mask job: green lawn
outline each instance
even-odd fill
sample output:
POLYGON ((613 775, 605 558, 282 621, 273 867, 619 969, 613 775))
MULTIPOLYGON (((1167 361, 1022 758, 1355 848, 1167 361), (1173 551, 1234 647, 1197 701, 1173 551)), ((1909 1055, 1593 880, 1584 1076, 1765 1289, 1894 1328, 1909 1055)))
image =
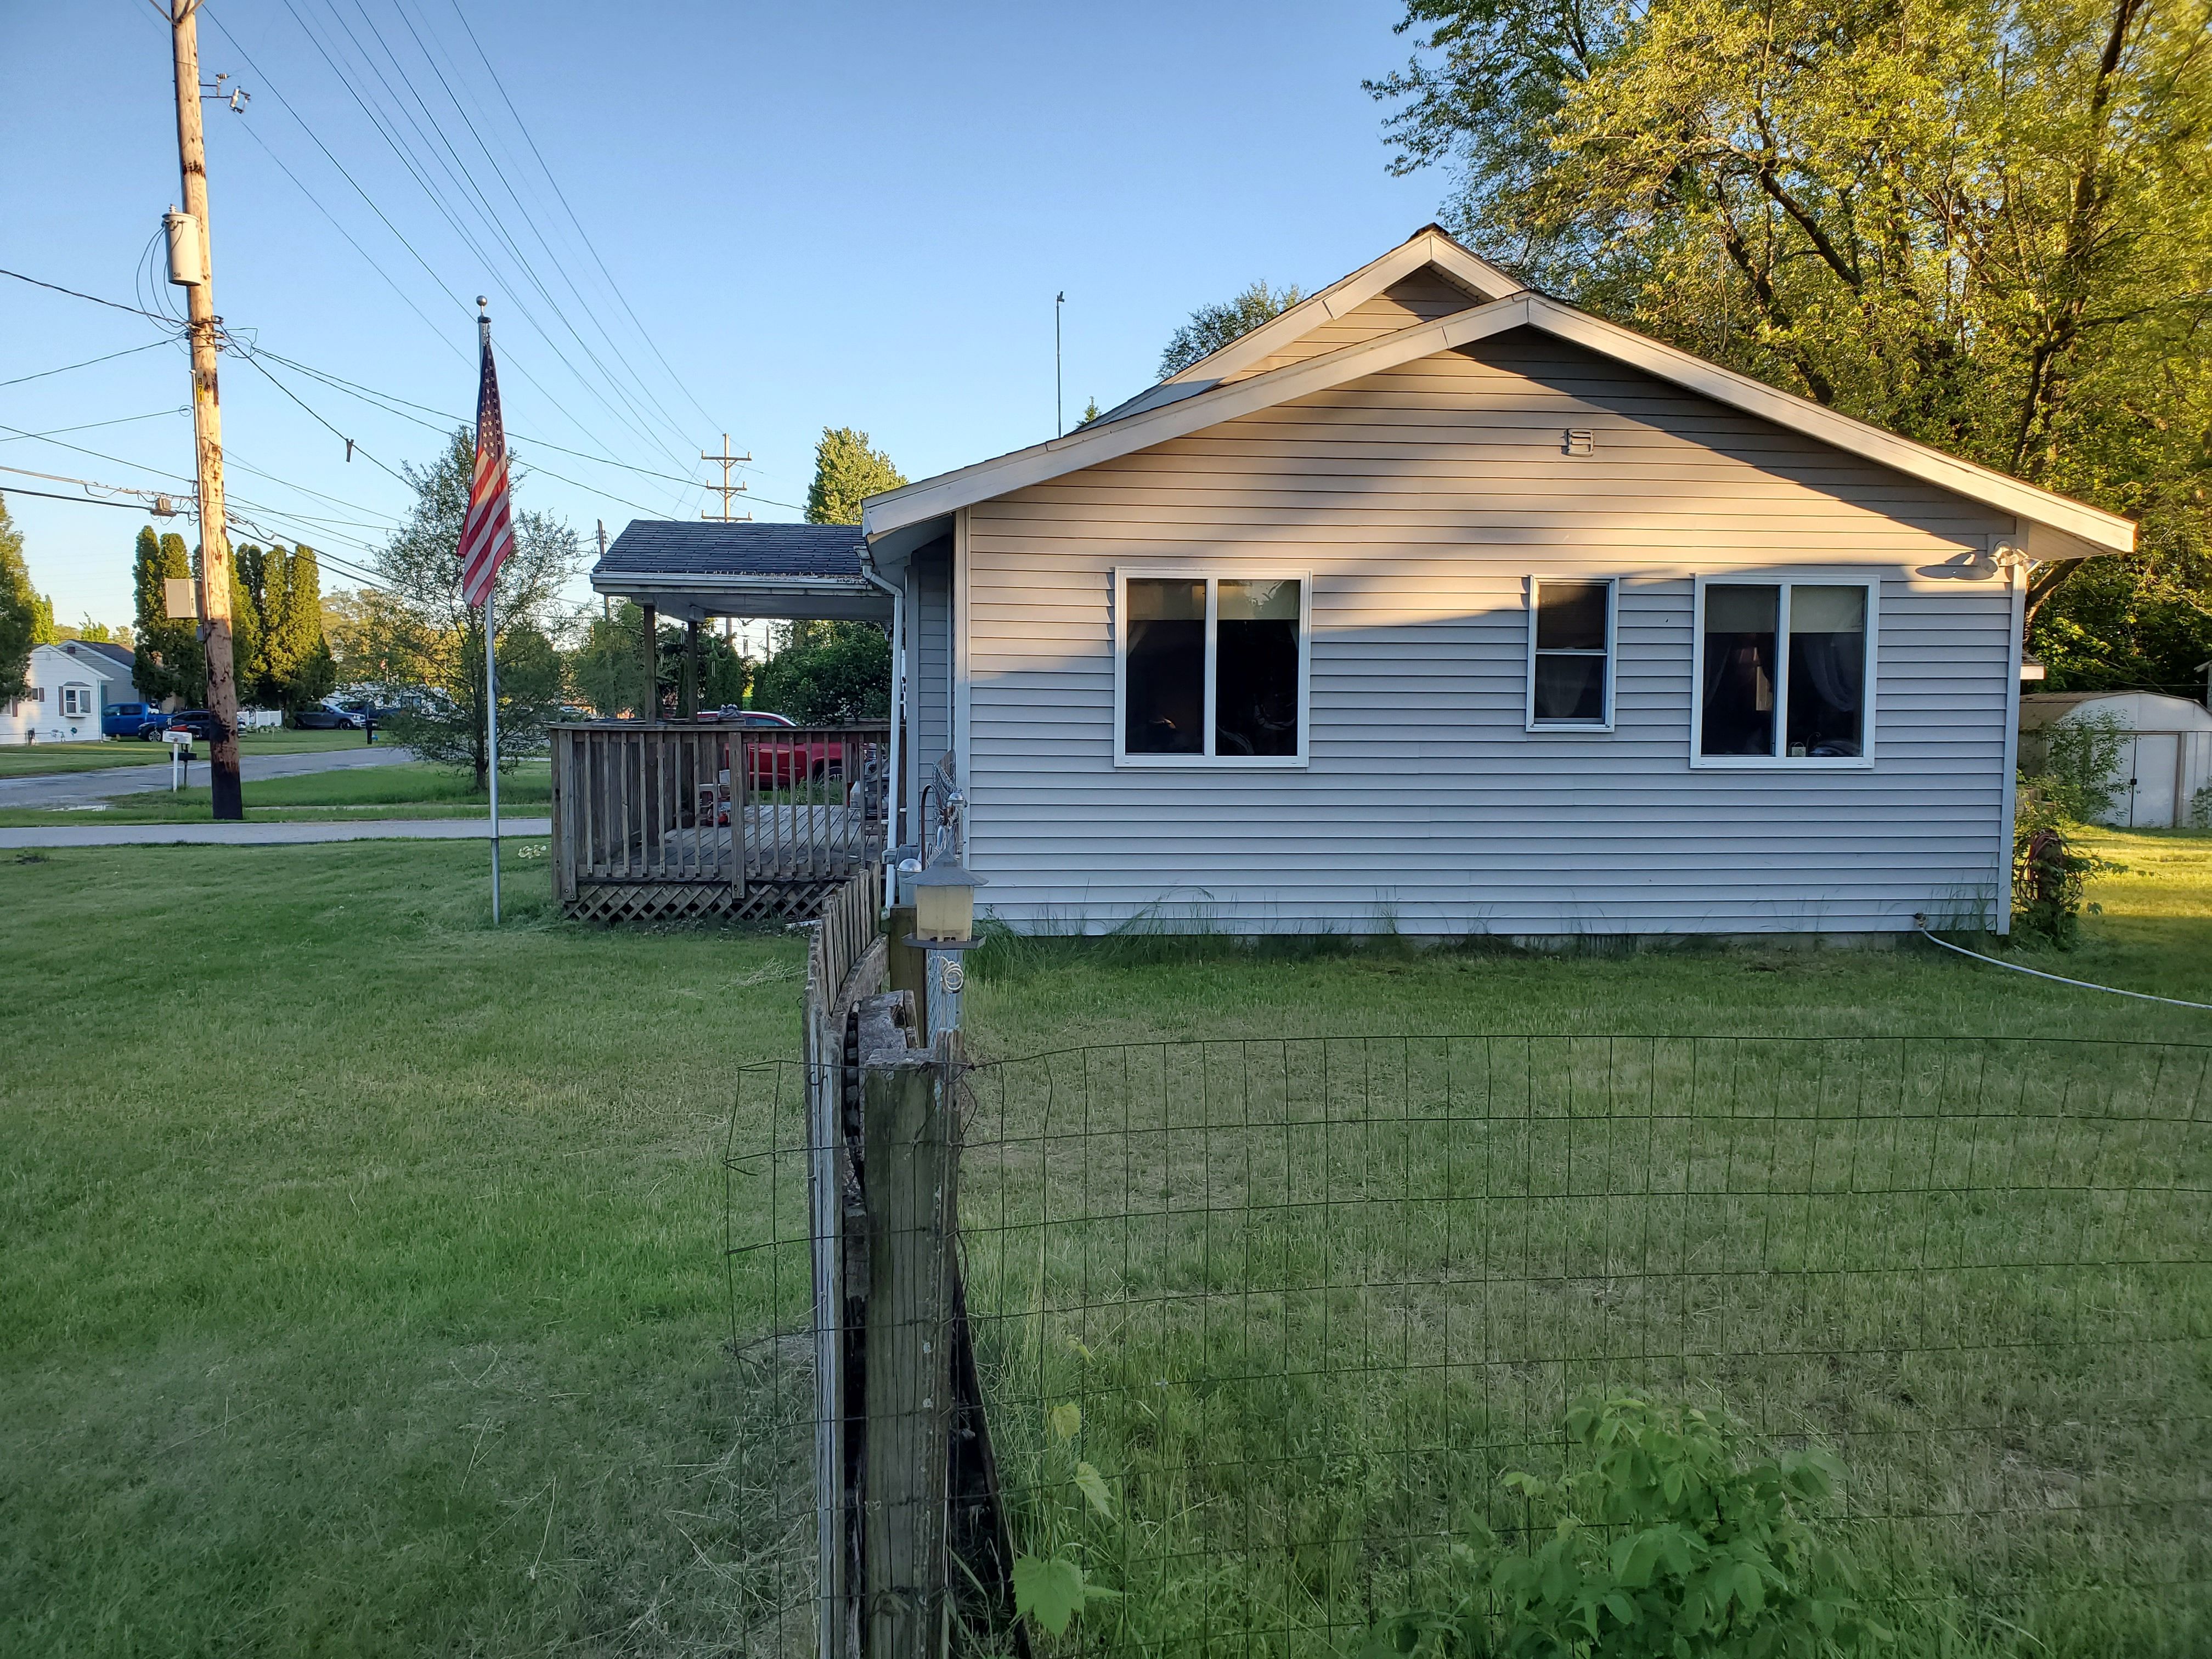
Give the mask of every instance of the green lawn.
MULTIPOLYGON (((20 744, 0 747, 0 778, 81 772, 110 768, 159 763, 167 760, 167 744, 120 739, 104 742, 20 744)), ((360 732, 280 729, 241 732, 240 740, 242 752, 248 755, 312 752, 362 746, 365 736, 360 732)), ((197 757, 204 762, 208 750, 204 743, 194 750, 197 757)))
POLYGON ((718 1164, 738 1063, 794 1048, 801 951, 783 933, 593 932, 549 921, 544 866, 509 863, 507 928, 487 928, 481 848, 373 843, 283 849, 150 848, 0 856, 0 957, 13 990, 0 1012, 0 1131, 8 1149, 0 1208, 0 1654, 373 1654, 711 1650, 743 1586, 723 1463, 743 1398, 730 1369, 718 1164))
MULTIPOLYGON (((796 1053, 801 949, 783 932, 590 930, 551 918, 543 863, 508 863, 507 928, 487 927, 480 847, 359 842, 292 848, 125 848, 0 856, 0 1131, 9 1149, 0 1198, 0 1646, 4 1655, 724 1653, 760 1619, 796 1535, 782 1530, 795 1462, 764 1489, 735 1456, 738 1426, 773 1405, 750 1359, 732 1357, 720 1162, 741 1064, 796 1053)), ((2053 988, 1932 952, 1699 952, 1565 960, 1461 951, 1261 952, 1136 942, 998 951, 981 961, 969 1004, 975 1047, 1001 1055, 1169 1037, 1480 1031, 1990 1032, 2212 1040, 2212 1017, 2053 988)), ((2033 959, 2065 974, 2212 1000, 2212 842, 2115 835, 2100 843, 2130 869, 2102 878, 2083 950, 2033 959)), ((1212 1431, 1201 1413, 1151 1429, 1099 1391, 1086 1453, 1119 1484, 1212 1431)), ((1161 1352, 1138 1322, 1147 1280, 1094 1283, 1092 1350, 1126 1371, 1161 1352)), ((2201 1367, 2103 1379, 2122 1398, 2165 1385, 2178 1423, 2204 1420, 2201 1367)), ((741 1275, 734 1317, 748 1340, 768 1330, 777 1285, 741 1275)), ((1183 1234, 1133 1235, 1139 1273, 1187 1268, 1183 1234)), ((1052 1455, 1027 1418, 1003 1425, 1009 1458, 1052 1455)), ((739 1151, 764 1145, 765 1105, 749 1098, 733 1127, 739 1151)), ((1348 1504, 1363 1477, 1348 1463, 1312 1492, 1348 1504)), ((1101 1175, 1100 1202, 1125 1197, 1127 1167, 1101 1175)), ((342 775, 347 787, 409 787, 372 772, 342 775)), ((2173 1468, 2201 1467, 2201 1442, 2182 1438, 2173 1468)), ((1028 1406, 1069 1377, 1038 1370, 1028 1406)), ((981 1220, 990 1174, 969 1180, 981 1220)))
MULTIPOLYGON (((488 798, 466 775, 421 762, 406 763, 246 782, 244 787, 247 818, 276 821, 358 818, 477 817, 487 811, 488 798)), ((210 792, 204 784, 179 791, 162 790, 113 797, 103 809, 0 808, 0 827, 39 827, 72 823, 112 824, 210 822, 210 792)), ((550 769, 543 760, 524 763, 501 781, 501 812, 542 817, 550 810, 550 769)))

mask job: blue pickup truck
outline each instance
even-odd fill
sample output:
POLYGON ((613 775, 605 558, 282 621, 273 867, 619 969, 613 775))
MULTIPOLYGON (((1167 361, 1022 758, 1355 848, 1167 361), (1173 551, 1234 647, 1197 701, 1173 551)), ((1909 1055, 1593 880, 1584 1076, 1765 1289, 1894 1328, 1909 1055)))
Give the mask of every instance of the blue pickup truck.
POLYGON ((149 722, 160 720, 162 713, 157 705, 141 702, 109 704, 102 709, 101 731, 104 737, 133 738, 140 737, 143 727, 149 722))

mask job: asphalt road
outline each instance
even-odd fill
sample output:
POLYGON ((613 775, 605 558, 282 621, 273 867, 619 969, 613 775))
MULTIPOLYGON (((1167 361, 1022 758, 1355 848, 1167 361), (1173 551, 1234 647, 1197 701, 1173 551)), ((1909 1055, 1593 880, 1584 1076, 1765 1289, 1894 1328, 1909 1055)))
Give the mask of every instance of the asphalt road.
MULTIPOLYGON (((172 781, 170 763, 165 758, 156 763, 76 773, 25 776, 0 780, 0 807, 56 808, 93 804, 112 796, 168 789, 172 781)), ((415 758, 410 750, 397 745, 381 744, 361 748, 244 757, 240 775, 246 782, 403 763, 415 758)), ((208 762, 203 759, 187 764, 185 782, 203 787, 210 782, 208 762)))
MULTIPOLYGON (((486 840, 490 833, 488 818, 366 820, 324 823, 267 823, 129 825, 70 824, 21 829, 0 828, 0 849, 60 848, 125 845, 278 845, 374 840, 486 840)), ((550 836, 550 817, 501 817, 501 839, 538 839, 550 836)))

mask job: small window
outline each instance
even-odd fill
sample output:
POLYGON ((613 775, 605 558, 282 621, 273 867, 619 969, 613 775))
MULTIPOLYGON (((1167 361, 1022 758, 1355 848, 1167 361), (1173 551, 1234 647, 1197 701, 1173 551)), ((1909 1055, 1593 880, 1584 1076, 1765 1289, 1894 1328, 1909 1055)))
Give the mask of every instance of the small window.
POLYGON ((1862 582, 1778 581, 1764 583, 1709 582, 1702 585, 1698 757, 1704 761, 1749 761, 1865 765, 1872 753, 1872 585, 1862 582))
POLYGON ((1530 728, 1576 727, 1609 730, 1613 722, 1611 670, 1614 617, 1614 586, 1611 581, 1531 579, 1528 724, 1530 728))
POLYGON ((1126 763, 1171 764, 1212 762, 1296 766, 1304 760, 1308 583, 1299 577, 1126 575, 1120 582, 1119 760, 1126 763))
POLYGON ((86 684, 70 683, 61 687, 60 714, 65 717, 89 715, 91 707, 91 687, 86 684))

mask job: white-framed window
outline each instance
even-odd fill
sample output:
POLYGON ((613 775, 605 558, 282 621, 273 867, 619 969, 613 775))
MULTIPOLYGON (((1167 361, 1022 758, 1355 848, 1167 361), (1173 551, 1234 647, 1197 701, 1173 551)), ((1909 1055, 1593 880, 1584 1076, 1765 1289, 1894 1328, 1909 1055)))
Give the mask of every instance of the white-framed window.
POLYGON ((92 687, 85 683, 68 683, 60 687, 60 714, 64 717, 87 716, 90 714, 92 704, 92 687))
POLYGON ((1525 585, 1528 617, 1527 726, 1529 731, 1565 729, 1606 732, 1613 730, 1618 583, 1609 579, 1529 577, 1525 585))
POLYGON ((1787 576, 1732 575, 1698 578, 1695 605, 1696 675, 1692 684, 1691 754, 1693 767, 1865 769, 1875 756, 1878 581, 1871 577, 1798 572, 1787 576))
POLYGON ((1310 576, 1280 569, 1116 569, 1115 574, 1115 763, 1133 767, 1297 767, 1306 765, 1310 708, 1310 576))

